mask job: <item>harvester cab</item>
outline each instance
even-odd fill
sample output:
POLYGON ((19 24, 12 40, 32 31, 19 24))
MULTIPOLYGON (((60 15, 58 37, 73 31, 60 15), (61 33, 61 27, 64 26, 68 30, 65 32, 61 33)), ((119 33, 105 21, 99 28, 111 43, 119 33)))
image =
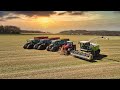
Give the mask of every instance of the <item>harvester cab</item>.
POLYGON ((80 41, 80 50, 86 52, 90 52, 93 56, 94 57, 98 56, 100 52, 99 45, 94 43, 92 43, 89 41, 80 41))
POLYGON ((90 48, 90 42, 88 41, 81 41, 79 42, 80 46, 80 49, 83 50, 87 50, 87 52, 90 48))

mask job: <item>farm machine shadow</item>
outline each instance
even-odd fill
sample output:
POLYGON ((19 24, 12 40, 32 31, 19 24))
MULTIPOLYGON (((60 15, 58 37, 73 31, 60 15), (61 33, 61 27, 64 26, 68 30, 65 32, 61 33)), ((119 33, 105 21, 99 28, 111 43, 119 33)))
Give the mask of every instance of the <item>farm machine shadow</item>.
POLYGON ((101 54, 99 54, 99 56, 94 58, 93 61, 90 62, 98 62, 96 61, 101 60, 106 57, 107 57, 107 55, 101 54))

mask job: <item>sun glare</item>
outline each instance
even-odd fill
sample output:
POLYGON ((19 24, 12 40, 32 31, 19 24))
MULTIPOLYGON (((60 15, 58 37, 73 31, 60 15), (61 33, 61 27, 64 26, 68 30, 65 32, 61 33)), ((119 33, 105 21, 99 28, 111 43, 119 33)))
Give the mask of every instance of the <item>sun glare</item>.
POLYGON ((50 23, 50 19, 48 18, 41 18, 40 22, 45 23, 50 23))
POLYGON ((52 25, 54 22, 51 18, 45 17, 41 17, 43 18, 38 18, 38 21, 42 27, 46 28, 52 25))

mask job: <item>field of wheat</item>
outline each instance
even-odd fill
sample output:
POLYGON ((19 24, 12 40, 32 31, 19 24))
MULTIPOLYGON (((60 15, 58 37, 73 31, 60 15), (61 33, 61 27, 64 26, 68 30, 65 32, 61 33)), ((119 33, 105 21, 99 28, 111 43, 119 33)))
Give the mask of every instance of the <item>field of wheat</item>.
MULTIPOLYGON (((97 43, 100 44, 101 54, 101 58, 98 59, 93 62, 86 61, 72 56, 68 56, 60 55, 60 53, 58 52, 49 52, 45 50, 38 50, 30 49, 32 50, 23 49, 23 45, 25 44, 27 39, 30 39, 36 36, 43 36, 43 35, 4 35, 0 35, 0 79, 112 79, 116 78, 120 79, 120 37, 118 36, 106 36, 110 39, 109 40, 101 39, 97 40, 97 43)), ((72 41, 77 45, 77 49, 79 49, 79 45, 78 42, 82 40, 88 40, 98 36, 92 36, 72 35, 44 35, 44 36, 54 37, 58 37, 59 36, 62 38, 68 38, 72 41)))

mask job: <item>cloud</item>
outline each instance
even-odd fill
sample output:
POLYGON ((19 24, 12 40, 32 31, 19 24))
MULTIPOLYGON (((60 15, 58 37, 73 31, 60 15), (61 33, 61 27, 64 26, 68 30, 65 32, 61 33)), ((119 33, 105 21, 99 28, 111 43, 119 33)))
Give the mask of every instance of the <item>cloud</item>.
MULTIPOLYGON (((24 15, 28 17, 39 16, 49 17, 49 16, 57 14, 57 12, 53 11, 0 11, 0 21, 2 21, 14 19, 20 18, 20 15, 24 15)), ((62 15, 66 14, 71 15, 82 15, 87 11, 62 11, 64 12, 59 12, 58 15, 62 15)))
POLYGON ((7 11, 0 11, 0 17, 3 17, 9 14, 9 12, 7 11))
POLYGON ((0 21, 6 21, 2 18, 0 18, 0 21))
POLYGON ((66 14, 73 15, 82 15, 86 12, 88 11, 66 11, 64 12, 58 13, 58 15, 62 15, 66 14))
MULTIPOLYGON (((0 11, 0 17, 9 16, 10 14, 21 15, 30 16, 28 17, 37 16, 47 16, 47 17, 51 15, 58 14, 54 11, 0 11)), ((73 15, 82 15, 86 12, 88 11, 65 11, 63 12, 59 12, 58 15, 62 15, 66 14, 73 15)))
POLYGON ((58 15, 63 15, 67 13, 65 12, 61 12, 63 13, 58 13, 58 15))
POLYGON ((52 11, 0 11, 0 17, 1 17, 11 14, 21 15, 25 15, 30 17, 35 16, 49 16, 53 14, 56 14, 56 12, 52 11))
POLYGON ((44 17, 49 17, 50 15, 56 14, 56 12, 53 11, 0 11, 0 21, 10 20, 10 19, 17 19, 17 18, 21 18, 18 15, 24 15, 29 17, 33 17, 33 16, 44 16, 44 17), (12 17, 11 14, 12 14, 12 17), (17 15, 17 16, 16 16, 17 15))
POLYGON ((5 19, 9 20, 8 19, 10 20, 11 19, 16 19, 21 17, 13 16, 15 17, 6 17, 5 19))
POLYGON ((13 16, 9 16, 7 17, 2 17, 1 16, 0 21, 4 21, 14 19, 20 18, 21 17, 13 16))
POLYGON ((84 13, 84 11, 73 11, 68 13, 70 13, 70 15, 83 15, 84 13))
POLYGON ((17 14, 21 14, 32 17, 33 16, 49 16, 53 14, 56 14, 56 12, 52 11, 17 11, 13 13, 17 14))

